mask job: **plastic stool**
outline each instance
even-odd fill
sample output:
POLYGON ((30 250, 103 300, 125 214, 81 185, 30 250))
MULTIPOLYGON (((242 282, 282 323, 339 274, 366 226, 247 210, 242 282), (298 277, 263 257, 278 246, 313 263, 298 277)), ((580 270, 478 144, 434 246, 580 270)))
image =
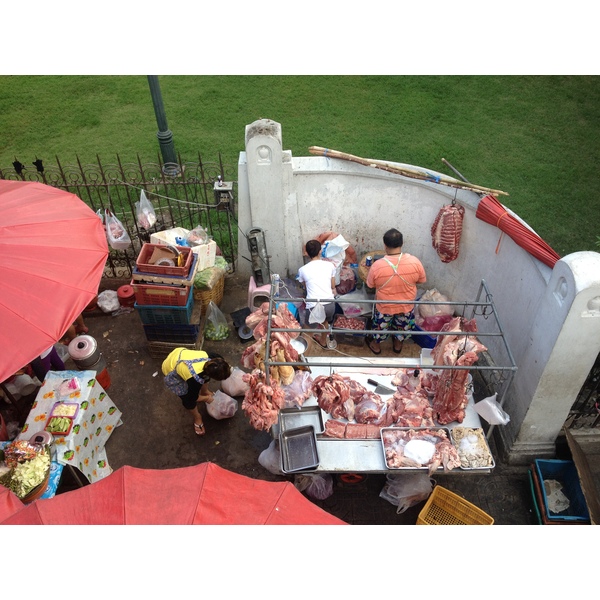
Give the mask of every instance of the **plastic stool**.
POLYGON ((271 285, 268 284, 258 287, 257 286, 253 276, 250 277, 248 292, 248 307, 252 311, 256 310, 262 303, 266 301, 268 302, 270 298, 271 285), (258 305, 256 302, 257 298, 259 300, 258 305))

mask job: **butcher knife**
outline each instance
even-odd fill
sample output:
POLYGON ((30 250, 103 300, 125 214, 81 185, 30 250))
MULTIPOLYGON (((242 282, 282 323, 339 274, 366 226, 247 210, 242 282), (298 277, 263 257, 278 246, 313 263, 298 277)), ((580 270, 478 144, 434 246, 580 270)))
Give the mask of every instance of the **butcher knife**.
POLYGON ((375 393, 380 394, 393 394, 397 391, 381 384, 375 380, 371 379, 366 379, 368 384, 376 386, 375 390, 375 393))

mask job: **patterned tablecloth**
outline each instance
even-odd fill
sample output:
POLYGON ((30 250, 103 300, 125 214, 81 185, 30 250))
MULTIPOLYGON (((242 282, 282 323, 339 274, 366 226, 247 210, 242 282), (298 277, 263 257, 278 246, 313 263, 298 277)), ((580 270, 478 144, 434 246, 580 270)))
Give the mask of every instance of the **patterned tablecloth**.
POLYGON ((91 483, 95 482, 109 475, 112 471, 106 455, 105 444, 114 429, 122 423, 121 418, 122 414, 96 379, 96 371, 49 371, 42 386, 39 390, 27 419, 17 439, 29 440, 33 434, 43 430, 54 405, 58 401, 76 403, 80 406, 70 433, 66 436, 55 436, 55 461, 62 465, 71 465, 79 469, 91 483), (76 380, 75 387, 80 387, 64 395, 60 395, 61 384, 63 391, 67 386, 63 382, 76 380))

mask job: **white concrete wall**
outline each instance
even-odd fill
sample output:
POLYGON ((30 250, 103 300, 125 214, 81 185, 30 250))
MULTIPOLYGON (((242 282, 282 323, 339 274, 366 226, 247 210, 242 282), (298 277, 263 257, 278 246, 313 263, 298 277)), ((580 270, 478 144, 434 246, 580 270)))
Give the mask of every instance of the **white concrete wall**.
MULTIPOLYGON (((419 257, 425 266, 428 279, 422 291, 434 287, 454 301, 474 301, 483 279, 491 292, 506 339, 518 367, 512 388, 503 400, 505 409, 511 416, 511 422, 500 431, 500 440, 509 462, 528 464, 535 457, 553 456, 556 437, 600 349, 600 289, 600 254, 593 252, 578 253, 564 258, 552 269, 534 258, 498 229, 474 216, 481 196, 472 192, 407 178, 344 160, 313 156, 295 158, 282 149, 281 128, 271 120, 261 120, 246 127, 246 151, 239 155, 239 255, 249 257, 244 233, 252 227, 261 227, 265 233, 272 271, 284 276, 292 276, 303 263, 302 250, 306 241, 326 231, 340 232, 361 256, 366 252, 382 248, 382 235, 388 228, 397 227, 404 235, 404 250, 419 257), (431 227, 439 209, 454 199, 466 208, 459 257, 451 263, 442 263, 432 245, 431 227)), ((498 338, 482 338, 497 363, 506 366, 510 364, 498 338)), ((238 273, 251 275, 250 262, 240 257, 237 267, 238 273)), ((477 318, 480 332, 489 332, 493 320, 477 318)))

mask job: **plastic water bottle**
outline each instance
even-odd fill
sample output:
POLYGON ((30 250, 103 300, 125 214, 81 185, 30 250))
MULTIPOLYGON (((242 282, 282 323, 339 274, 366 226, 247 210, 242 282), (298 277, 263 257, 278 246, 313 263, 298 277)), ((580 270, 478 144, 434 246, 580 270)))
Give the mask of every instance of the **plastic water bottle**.
POLYGON ((277 274, 273 274, 272 277, 272 281, 274 289, 274 297, 278 298, 280 294, 279 286, 280 282, 280 276, 277 274))

